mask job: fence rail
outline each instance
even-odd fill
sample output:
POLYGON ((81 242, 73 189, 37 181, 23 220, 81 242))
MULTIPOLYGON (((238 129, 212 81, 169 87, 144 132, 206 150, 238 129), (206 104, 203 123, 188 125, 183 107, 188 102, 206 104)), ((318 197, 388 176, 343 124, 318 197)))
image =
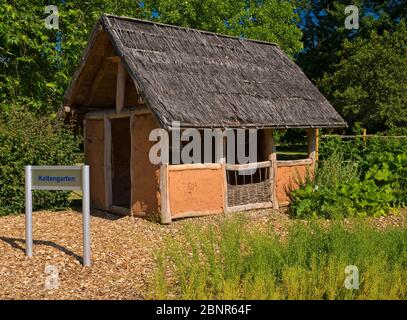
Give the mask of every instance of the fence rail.
POLYGON ((370 134, 364 135, 342 135, 330 134, 328 135, 321 135, 320 138, 324 138, 337 137, 345 139, 352 138, 362 138, 366 137, 367 138, 371 137, 384 138, 398 138, 402 139, 403 138, 407 138, 407 136, 386 136, 370 134))
POLYGON ((393 136, 383 135, 371 134, 367 134, 367 130, 366 129, 362 129, 362 134, 356 135, 342 135, 332 134, 320 135, 319 133, 319 129, 316 129, 315 141, 316 143, 316 153, 315 160, 318 161, 319 159, 319 140, 321 139, 334 137, 338 137, 342 139, 362 138, 363 143, 366 143, 367 138, 382 138, 386 139, 387 138, 406 139, 407 137, 407 136, 401 135, 393 136))

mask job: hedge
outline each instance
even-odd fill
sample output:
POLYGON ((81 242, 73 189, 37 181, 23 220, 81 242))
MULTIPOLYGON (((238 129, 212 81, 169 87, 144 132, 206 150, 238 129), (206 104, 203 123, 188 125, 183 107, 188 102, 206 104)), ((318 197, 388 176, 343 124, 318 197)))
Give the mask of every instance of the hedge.
MULTIPOLYGON (((19 110, 0 116, 0 215, 19 213, 24 211, 24 165, 71 165, 81 161, 80 146, 81 137, 75 137, 70 129, 57 119, 39 118, 26 111, 19 110)), ((68 207, 70 203, 68 192, 34 191, 33 196, 33 204, 34 210, 49 209, 56 210, 68 207)))

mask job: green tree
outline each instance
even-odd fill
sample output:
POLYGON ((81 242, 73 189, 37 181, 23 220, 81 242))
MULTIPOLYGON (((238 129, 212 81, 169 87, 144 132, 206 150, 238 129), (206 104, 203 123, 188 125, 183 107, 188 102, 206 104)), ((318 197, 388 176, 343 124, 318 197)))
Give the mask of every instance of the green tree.
POLYGON ((324 0, 293 0, 297 8, 297 11, 301 18, 300 26, 303 33, 304 50, 297 55, 297 61, 306 74, 312 81, 317 82, 324 74, 332 71, 332 67, 339 62, 339 57, 337 53, 342 47, 345 40, 353 41, 358 38, 369 38, 371 30, 375 30, 380 34, 385 31, 392 32, 399 22, 407 17, 407 2, 395 0, 384 1, 366 0, 342 0, 338 1, 324 0), (359 8, 359 29, 355 30, 350 30, 346 29, 344 23, 347 16, 344 11, 347 5, 353 5, 359 8))
POLYGON ((376 30, 379 34, 386 30, 392 31, 399 21, 407 16, 407 2, 394 0, 386 1, 362 0, 344 0, 340 1, 322 0, 293 0, 296 6, 297 11, 301 18, 300 26, 303 33, 304 50, 297 55, 297 61, 301 67, 310 79, 316 82, 327 72, 331 72, 333 66, 339 62, 339 58, 337 53, 342 47, 345 40, 351 41, 360 37, 365 38, 369 37, 371 31, 376 30), (359 29, 355 30, 349 30, 345 28, 345 18, 346 20, 345 7, 349 5, 353 5, 359 8, 359 29))
POLYGON ((165 23, 204 30, 213 32, 278 43, 286 53, 292 55, 299 52, 302 48, 302 32, 296 25, 299 21, 299 17, 294 11, 295 7, 291 1, 269 0, 190 0, 186 1, 178 0, 146 0, 139 6, 138 13, 141 17, 147 18, 151 17, 155 20, 165 23))
POLYGON ((322 80, 318 83, 320 87, 334 105, 345 117, 350 123, 361 122, 371 130, 381 130, 390 128, 407 126, 407 23, 401 22, 393 32, 384 31, 380 34, 374 30, 365 38, 360 37, 352 41, 346 40, 338 54, 339 63, 333 66, 333 72, 324 74, 322 80))
POLYGON ((304 49, 295 57, 298 63, 307 75, 327 97, 350 125, 357 122, 371 130, 381 130, 405 125, 405 88, 405 71, 400 69, 405 67, 404 51, 402 35, 407 15, 407 2, 395 0, 382 1, 364 0, 343 0, 339 1, 317 0, 294 0, 297 7, 297 11, 301 18, 300 26, 303 32, 304 49), (345 9, 346 5, 356 5, 359 10, 359 29, 353 30, 346 29, 344 23, 346 18, 345 9))
POLYGON ((0 112, 8 111, 18 105, 23 105, 29 110, 41 114, 55 114, 59 107, 64 91, 75 68, 78 64, 81 52, 84 48, 90 32, 95 22, 104 11, 122 14, 129 14, 134 13, 137 6, 137 2, 129 0, 109 1, 57 1, 53 4, 57 5, 59 14, 59 29, 46 29, 44 20, 47 16, 45 8, 49 1, 37 0, 24 0, 12 1, 0 0, 0 112))
POLYGON ((187 1, 177 0, 147 0, 143 1, 127 0, 110 1, 104 0, 80 1, 58 1, 54 4, 58 6, 59 16, 59 30, 50 30, 45 28, 44 21, 47 15, 43 10, 48 1, 38 0, 26 0, 12 1, 0 0, 0 112, 8 111, 18 105, 22 105, 38 114, 55 114, 61 103, 63 94, 76 67, 94 25, 101 14, 108 13, 152 20, 211 31, 257 39, 277 42, 289 54, 297 53, 302 47, 301 41, 302 33, 296 25, 297 15, 293 12, 294 6, 289 1, 269 0, 260 1, 232 0, 191 0, 187 1))

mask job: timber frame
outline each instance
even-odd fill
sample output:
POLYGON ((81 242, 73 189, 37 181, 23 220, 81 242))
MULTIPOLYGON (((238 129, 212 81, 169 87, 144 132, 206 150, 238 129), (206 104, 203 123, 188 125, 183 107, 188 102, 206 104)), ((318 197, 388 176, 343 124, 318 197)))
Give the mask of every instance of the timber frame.
POLYGON ((122 215, 145 216, 158 214, 161 222, 166 225, 176 219, 221 213, 270 208, 276 210, 290 202, 285 189, 295 186, 296 176, 303 179, 308 171, 312 173, 318 158, 318 144, 319 128, 335 128, 346 127, 346 123, 299 68, 276 44, 233 37, 124 17, 103 14, 92 32, 78 68, 64 96, 64 109, 71 117, 83 122, 83 131, 85 138, 85 156, 90 165, 91 184, 98 193, 93 195, 94 207, 122 215), (149 133, 156 128, 172 131, 174 121, 179 122, 181 129, 217 129, 222 131, 232 129, 256 129, 261 134, 259 162, 241 165, 228 163, 226 158, 227 134, 221 139, 215 139, 215 149, 224 151, 211 163, 174 165, 167 163, 155 165, 147 158, 150 147, 149 133), (276 131, 291 128, 305 129, 307 133, 308 154, 306 159, 285 161, 278 160, 274 136, 276 131), (248 182, 238 174, 255 169, 248 182), (123 199, 122 194, 129 197, 130 208, 124 207, 129 201, 123 199))
MULTIPOLYGON (((223 134, 223 139, 218 141, 222 143, 223 155, 216 163, 174 165, 162 164, 159 170, 160 212, 160 220, 162 224, 169 224, 175 219, 222 213, 218 211, 186 211, 172 218, 170 201, 169 178, 169 172, 214 169, 223 170, 223 191, 224 199, 223 204, 224 208, 223 212, 234 212, 270 208, 277 210, 288 203, 279 203, 277 196, 277 176, 279 168, 284 167, 314 166, 318 153, 318 129, 307 129, 308 153, 308 159, 285 161, 277 161, 276 148, 272 129, 263 129, 262 149, 267 161, 240 165, 227 164, 225 156, 227 137, 223 134), (228 203, 228 197, 227 170, 244 170, 265 168, 270 166, 269 177, 271 196, 269 202, 247 204, 230 207, 228 203)), ((147 213, 133 212, 131 209, 113 205, 112 200, 112 182, 111 149, 112 139, 111 120, 124 118, 128 118, 131 124, 135 116, 152 114, 147 105, 141 105, 134 107, 128 107, 124 105, 126 73, 119 57, 114 56, 106 58, 116 63, 118 68, 116 86, 116 103, 115 108, 90 111, 85 114, 84 121, 84 134, 86 135, 87 120, 102 120, 104 124, 104 172, 105 182, 104 189, 105 197, 104 209, 119 215, 128 215, 145 217, 147 213)), ((131 159, 133 159, 133 128, 130 124, 131 134, 131 159)), ((133 177, 133 164, 130 168, 133 177)), ((134 185, 132 176, 131 183, 132 189, 134 185)), ((133 203, 133 195, 129 201, 133 203)))
MULTIPOLYGON (((308 159, 285 161, 277 160, 276 148, 272 129, 263 129, 262 149, 266 161, 239 165, 226 163, 226 153, 227 135, 223 134, 223 140, 215 140, 223 145, 219 146, 223 151, 222 156, 214 163, 190 164, 176 165, 162 164, 159 169, 160 215, 160 223, 169 224, 175 219, 217 214, 269 208, 276 210, 281 206, 289 205, 287 201, 279 203, 277 196, 277 177, 279 168, 285 167, 314 166, 318 156, 318 129, 306 129, 308 146, 308 159), (182 171, 209 170, 207 169, 221 170, 223 177, 222 189, 223 195, 223 210, 186 211, 173 216, 171 211, 169 177, 171 172, 182 171), (251 203, 231 207, 228 203, 228 193, 227 170, 241 170, 269 168, 269 180, 271 193, 269 201, 258 203, 251 203)), ((116 99, 115 108, 88 111, 84 117, 84 133, 86 137, 87 120, 102 120, 104 129, 104 160, 103 173, 105 178, 104 193, 104 209, 119 215, 129 215, 143 217, 147 216, 145 212, 133 212, 133 209, 112 205, 112 137, 111 120, 128 118, 130 122, 131 150, 131 159, 133 159, 134 146, 132 122, 136 116, 152 115, 150 108, 144 104, 126 108, 125 103, 126 88, 125 84, 128 77, 120 58, 115 56, 105 58, 117 64, 116 99)), ((130 168, 131 182, 131 188, 134 188, 133 164, 130 168)), ((131 193, 130 203, 134 203, 133 193, 131 193)), ((135 85, 138 96, 139 91, 135 85)), ((143 102, 141 97, 139 102, 143 102)))

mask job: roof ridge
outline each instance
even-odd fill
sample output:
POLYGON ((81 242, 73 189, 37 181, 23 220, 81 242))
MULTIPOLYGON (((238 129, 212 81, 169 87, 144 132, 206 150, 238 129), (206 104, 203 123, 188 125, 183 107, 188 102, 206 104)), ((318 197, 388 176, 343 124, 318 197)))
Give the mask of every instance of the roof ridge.
POLYGON ((191 31, 195 31, 204 34, 221 37, 232 39, 240 41, 247 41, 262 44, 274 46, 281 48, 277 43, 260 40, 253 39, 249 38, 241 38, 237 36, 233 36, 204 30, 186 27, 183 27, 159 22, 131 17, 104 13, 101 15, 100 20, 102 17, 111 18, 116 18, 124 20, 134 21, 147 24, 178 29, 182 30, 191 31))

